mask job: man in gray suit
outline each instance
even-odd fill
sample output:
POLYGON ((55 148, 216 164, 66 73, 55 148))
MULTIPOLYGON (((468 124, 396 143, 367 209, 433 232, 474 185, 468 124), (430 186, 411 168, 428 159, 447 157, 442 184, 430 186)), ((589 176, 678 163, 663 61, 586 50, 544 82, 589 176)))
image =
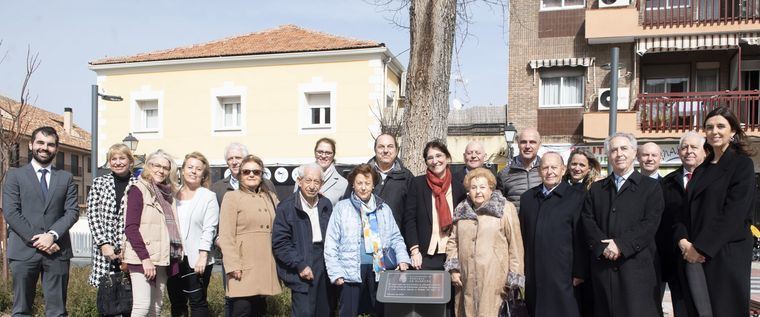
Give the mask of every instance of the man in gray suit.
POLYGON ((68 232, 70 228, 78 219, 77 188, 69 172, 53 169, 51 164, 57 152, 59 139, 54 128, 46 126, 37 129, 32 132, 29 148, 33 157, 30 163, 20 168, 10 170, 7 175, 6 183, 3 189, 3 207, 5 220, 9 226, 8 254, 13 283, 13 316, 31 316, 38 278, 42 275, 42 286, 44 297, 46 316, 68 316, 65 305, 69 272, 69 261, 72 256, 71 242, 68 232))

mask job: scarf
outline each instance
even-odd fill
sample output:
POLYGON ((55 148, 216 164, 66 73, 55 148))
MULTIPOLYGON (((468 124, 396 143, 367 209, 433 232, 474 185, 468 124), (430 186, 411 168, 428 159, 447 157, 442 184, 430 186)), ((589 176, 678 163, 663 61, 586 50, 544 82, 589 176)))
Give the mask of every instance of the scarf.
POLYGON ((507 201, 499 190, 494 190, 488 201, 484 202, 479 208, 473 208, 474 204, 469 197, 461 202, 454 210, 454 221, 464 220, 462 219, 477 220, 477 215, 487 215, 499 218, 503 217, 504 206, 506 205, 507 201))
POLYGON ((435 203, 440 228, 443 233, 448 233, 452 225, 452 218, 450 208, 446 198, 446 194, 451 186, 451 172, 447 167, 444 178, 439 178, 428 169, 426 173, 426 179, 428 185, 432 191, 435 203))
POLYGON ((373 257, 373 270, 376 274, 375 275, 376 282, 379 281, 379 272, 385 270, 385 267, 383 259, 384 254, 383 249, 380 230, 377 217, 377 211, 378 207, 374 198, 374 195, 370 197, 369 201, 366 203, 361 201, 354 192, 351 196, 351 202, 360 214, 361 219, 364 244, 364 248, 363 252, 368 253, 372 253, 373 257))
POLYGON ((173 259, 178 259, 182 258, 182 242, 178 226, 171 207, 172 198, 170 186, 165 184, 158 184, 151 182, 152 188, 162 209, 165 219, 170 240, 170 257, 173 259))

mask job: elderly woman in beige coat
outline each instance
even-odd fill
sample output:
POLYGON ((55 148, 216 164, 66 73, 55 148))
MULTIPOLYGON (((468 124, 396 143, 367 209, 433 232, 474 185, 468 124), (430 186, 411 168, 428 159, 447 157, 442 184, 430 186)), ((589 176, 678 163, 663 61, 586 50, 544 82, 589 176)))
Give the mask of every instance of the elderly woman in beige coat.
POLYGON ((275 262, 272 252, 272 227, 276 206, 279 202, 276 195, 268 190, 266 186, 261 186, 264 165, 261 159, 253 155, 244 156, 237 178, 240 182, 240 189, 226 194, 221 207, 219 229, 219 243, 222 251, 224 267, 228 280, 226 295, 232 300, 232 316, 264 316, 266 309, 266 296, 281 293, 281 287, 277 276, 275 262))
POLYGON ((523 276, 523 247, 518 217, 514 205, 506 200, 499 191, 494 191, 496 180, 491 172, 483 168, 478 168, 471 171, 465 176, 464 183, 468 198, 461 202, 454 210, 453 228, 446 247, 447 258, 444 268, 452 274, 452 282, 458 291, 455 300, 456 316, 487 317, 497 316, 502 300, 500 295, 508 281, 508 275, 523 276))

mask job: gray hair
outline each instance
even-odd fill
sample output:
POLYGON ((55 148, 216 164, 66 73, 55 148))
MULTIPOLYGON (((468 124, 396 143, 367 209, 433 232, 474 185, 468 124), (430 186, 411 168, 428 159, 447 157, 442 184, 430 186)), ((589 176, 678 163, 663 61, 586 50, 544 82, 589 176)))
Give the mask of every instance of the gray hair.
POLYGON ((627 139, 633 149, 638 149, 637 142, 637 141, 634 135, 630 133, 622 132, 619 132, 607 137, 604 142, 604 147, 605 151, 609 153, 610 149, 609 148, 609 144, 612 139, 618 137, 622 137, 627 139))
POLYGON ((247 156, 249 153, 247 147, 241 143, 233 142, 226 146, 224 152, 223 157, 226 161, 228 153, 232 150, 236 150, 236 149, 241 151, 243 157, 247 156))
POLYGON ((541 163, 543 163, 548 154, 549 155, 556 155, 559 159, 561 166, 566 166, 563 158, 561 154, 557 152, 553 151, 548 151, 544 153, 541 158, 541 163))
POLYGON ((701 145, 699 146, 704 146, 706 140, 704 136, 701 134, 694 131, 687 131, 680 139, 678 145, 678 150, 682 147, 684 140, 689 137, 697 137, 700 141, 701 145))
POLYGON ((299 178, 303 178, 305 174, 307 169, 314 169, 318 170, 320 174, 320 179, 322 176, 322 172, 323 174, 322 167, 320 166, 314 162, 310 163, 309 163, 301 165, 297 168, 297 177, 299 178))

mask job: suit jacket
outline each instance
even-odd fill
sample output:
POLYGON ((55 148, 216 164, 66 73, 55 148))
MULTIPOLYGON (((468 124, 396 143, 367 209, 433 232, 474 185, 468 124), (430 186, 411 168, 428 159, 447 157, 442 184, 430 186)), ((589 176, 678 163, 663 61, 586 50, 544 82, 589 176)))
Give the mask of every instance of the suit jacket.
POLYGON ((60 236, 56 242, 61 250, 48 257, 58 260, 68 260, 73 256, 68 231, 78 219, 79 211, 77 200, 77 187, 73 182, 73 177, 69 172, 55 169, 51 171, 48 195, 44 199, 39 180, 31 164, 22 167, 10 170, 6 176, 6 183, 3 189, 3 209, 5 219, 9 226, 8 255, 10 260, 28 260, 38 253, 47 256, 47 254, 34 248, 31 239, 35 235, 53 230, 60 236))
POLYGON ((655 257, 656 251, 655 236, 663 209, 663 194, 659 182, 634 171, 618 191, 615 185, 614 174, 594 183, 587 194, 582 216, 584 229, 590 253, 590 271, 594 294, 594 306, 595 316, 658 316, 662 315, 658 284, 655 268, 655 257), (622 254, 616 261, 611 261, 602 256, 607 244, 600 241, 605 239, 613 239, 622 254))
MULTIPOLYGON (((430 242, 430 238, 432 234, 432 214, 433 210, 432 201, 432 191, 428 185, 425 174, 413 178, 408 189, 404 219, 405 230, 404 231, 404 239, 408 248, 419 244, 419 250, 423 253, 427 252, 430 242)), ((451 212, 466 196, 466 192, 463 185, 455 182, 451 180, 453 207, 451 212)))
POLYGON ((678 261, 681 257, 681 253, 673 239, 673 227, 676 215, 679 214, 684 206, 684 200, 686 196, 683 179, 684 175, 683 170, 683 165, 661 179, 661 185, 663 190, 664 202, 664 208, 659 227, 655 238, 659 257, 660 268, 660 276, 662 281, 671 281, 676 275, 676 266, 678 261))

